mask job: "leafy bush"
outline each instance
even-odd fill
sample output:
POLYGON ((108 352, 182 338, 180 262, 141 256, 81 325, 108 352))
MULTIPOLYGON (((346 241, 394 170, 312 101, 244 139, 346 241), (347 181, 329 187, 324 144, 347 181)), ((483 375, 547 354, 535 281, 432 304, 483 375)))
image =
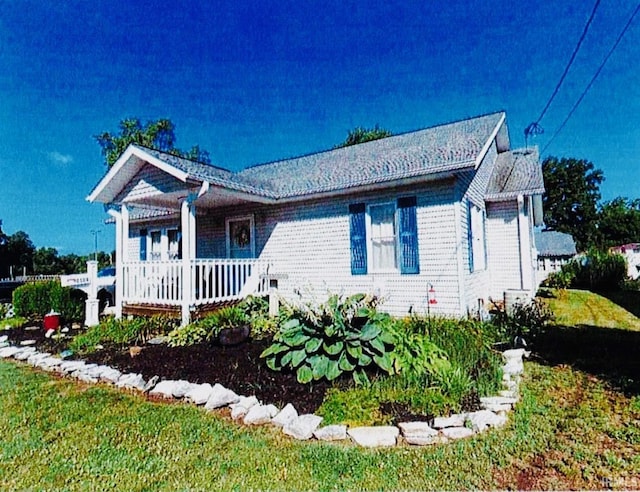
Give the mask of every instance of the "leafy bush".
POLYGON ((88 328, 85 332, 74 337, 68 347, 75 352, 83 354, 94 352, 97 345, 113 345, 124 347, 133 344, 143 343, 153 336, 167 333, 175 325, 175 321, 162 316, 154 316, 149 318, 139 317, 128 319, 117 319, 110 317, 106 318, 98 325, 88 328))
POLYGON ((331 381, 346 373, 352 373, 356 383, 364 384, 370 380, 363 369, 373 364, 388 372, 392 371, 392 360, 390 350, 393 346, 394 338, 389 331, 390 319, 389 315, 376 312, 377 299, 363 294, 358 294, 345 298, 333 294, 325 303, 318 306, 305 305, 290 308, 290 319, 284 323, 274 338, 274 343, 260 355, 266 359, 267 366, 273 370, 290 369, 296 371, 298 382, 305 383, 324 378, 331 381))
POLYGON ((561 268, 561 270, 554 272, 550 273, 548 277, 541 283, 541 287, 545 287, 559 289, 567 289, 571 287, 575 280, 575 271, 569 268, 561 268))
POLYGON ((84 293, 67 287, 62 287, 58 281, 46 281, 29 283, 23 285, 14 290, 13 295, 13 304, 15 313, 17 316, 42 318, 46 314, 53 310, 61 314, 62 318, 66 320, 79 320, 83 319, 84 313, 84 293))
POLYGON ((498 335, 501 341, 506 343, 515 344, 517 338, 522 338, 529 341, 535 341, 539 336, 543 334, 554 318, 553 314, 545 302, 540 299, 536 298, 528 302, 514 304, 510 312, 503 307, 498 308, 495 313, 492 320, 498 331, 498 335))
POLYGON ((592 249, 585 255, 564 264, 558 272, 554 272, 541 284, 546 287, 563 289, 570 288, 579 288, 599 292, 621 288, 624 284, 627 277, 627 263, 623 255, 592 249))
POLYGON ((251 334, 252 338, 257 339, 271 338, 277 333, 280 323, 286 321, 286 312, 281 312, 282 320, 279 316, 273 318, 269 316, 269 303, 264 297, 250 296, 242 301, 238 306, 245 314, 248 318, 251 326, 251 334))
POLYGON ((217 339, 222 329, 239 327, 249 324, 249 319, 242 308, 238 306, 226 306, 216 311, 201 319, 182 327, 177 327, 169 333, 169 339, 168 344, 171 346, 188 346, 193 345, 207 341, 211 342, 217 339))

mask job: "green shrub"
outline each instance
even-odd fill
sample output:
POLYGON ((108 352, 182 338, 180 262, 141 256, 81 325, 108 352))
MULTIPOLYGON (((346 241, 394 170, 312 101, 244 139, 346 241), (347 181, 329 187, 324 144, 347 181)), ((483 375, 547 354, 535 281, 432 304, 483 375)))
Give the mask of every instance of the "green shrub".
POLYGON ((269 315, 269 303, 264 297, 248 296, 238 306, 245 314, 248 318, 251 329, 251 335, 253 339, 259 339, 272 338, 277 332, 280 324, 286 320, 286 313, 283 309, 281 313, 282 319, 280 316, 271 318, 269 315))
POLYGON ((173 347, 182 346, 189 346, 201 343, 205 341, 211 342, 217 339, 222 329, 229 328, 234 328, 244 326, 249 323, 249 319, 244 310, 239 306, 226 306, 212 313, 201 319, 182 327, 175 327, 169 334, 169 339, 168 344, 173 347))
POLYGON ((553 314, 545 302, 540 299, 536 298, 530 301, 515 303, 509 312, 503 307, 499 308, 495 313, 492 320, 497 329, 501 341, 507 343, 514 345, 516 338, 522 338, 530 342, 534 342, 538 337, 544 333, 554 318, 553 314))
POLYGON ((89 328, 84 332, 74 337, 68 347, 75 352, 83 354, 94 352, 97 345, 112 345, 124 347, 134 344, 144 343, 153 336, 165 334, 175 325, 175 321, 163 316, 154 316, 150 317, 137 317, 130 319, 117 319, 110 317, 103 319, 100 324, 89 328))
POLYGON ((555 272, 550 273, 548 277, 541 283, 541 287, 545 287, 559 289, 566 289, 570 288, 573 284, 575 280, 575 271, 569 267, 555 272))
POLYGON ((202 322, 196 321, 184 326, 175 328, 168 335, 168 345, 172 347, 179 347, 195 345, 204 342, 209 332, 202 322))
POLYGON ((84 293, 67 287, 62 287, 58 281, 46 281, 29 283, 23 285, 14 290, 13 295, 13 303, 15 314, 19 316, 34 318, 41 318, 52 310, 56 311, 66 320, 82 320, 84 315, 84 293))
POLYGON ((266 359, 267 366, 273 370, 290 369, 296 371, 298 382, 305 383, 324 378, 332 381, 344 373, 352 373, 356 383, 368 383, 368 377, 363 369, 373 364, 388 372, 392 371, 391 350, 394 338, 389 331, 391 320, 388 315, 376 311, 377 299, 361 294, 357 294, 346 298, 336 295, 330 296, 326 303, 316 306, 306 305, 290 308, 289 320, 284 323, 274 338, 274 343, 260 355, 266 359))
POLYGON ((572 288, 587 289, 595 292, 599 292, 622 288, 627 278, 627 266, 626 259, 620 254, 591 249, 587 254, 564 264, 558 272, 551 273, 547 279, 543 282, 541 286, 561 289, 572 288))

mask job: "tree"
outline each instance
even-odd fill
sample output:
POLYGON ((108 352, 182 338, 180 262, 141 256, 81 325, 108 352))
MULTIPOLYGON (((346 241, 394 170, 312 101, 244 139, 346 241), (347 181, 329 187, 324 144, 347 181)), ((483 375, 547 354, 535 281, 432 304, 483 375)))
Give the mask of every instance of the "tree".
POLYGON ((205 163, 210 164, 210 157, 208 152, 202 149, 197 145, 185 152, 175 147, 176 138, 174 133, 175 125, 168 119, 159 119, 155 121, 149 121, 144 125, 136 118, 129 118, 121 121, 119 125, 119 134, 114 134, 107 132, 94 136, 101 148, 102 155, 105 159, 105 164, 110 168, 130 144, 135 144, 205 163))
POLYGON ((31 269, 33 256, 35 248, 28 235, 23 231, 18 231, 10 236, 5 236, 5 243, 0 252, 0 277, 5 277, 9 275, 13 269, 13 275, 20 275, 23 269, 31 269))
POLYGON ((637 242, 640 242, 640 199, 629 200, 625 198, 619 197, 604 203, 600 207, 598 217, 598 229, 603 247, 607 247, 637 242))
POLYGON ((391 131, 383 129, 377 125, 373 128, 369 129, 361 127, 357 127, 352 130, 349 130, 345 141, 335 146, 335 148, 340 148, 354 145, 391 136, 394 134, 391 131))
POLYGON ((43 275, 56 275, 61 273, 65 270, 59 258, 56 248, 47 247, 49 248, 41 247, 34 252, 33 259, 33 266, 34 274, 43 275))
POLYGON ((603 172, 595 167, 591 162, 581 159, 548 157, 543 162, 542 167, 546 191, 543 198, 544 214, 544 221, 547 228, 571 234, 574 238, 579 250, 584 250, 599 242, 597 222, 598 218, 597 204, 601 196, 599 186, 604 180, 603 172))

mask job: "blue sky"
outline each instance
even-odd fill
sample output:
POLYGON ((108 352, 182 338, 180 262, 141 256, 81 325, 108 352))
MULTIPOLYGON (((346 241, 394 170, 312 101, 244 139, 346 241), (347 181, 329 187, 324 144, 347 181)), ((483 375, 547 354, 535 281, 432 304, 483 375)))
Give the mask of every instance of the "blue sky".
MULTIPOLYGON (((54 246, 63 254, 93 251, 92 230, 99 230, 99 250, 114 248, 114 226, 105 225, 103 208, 84 199, 106 170, 94 135, 106 130, 115 131, 121 118, 138 117, 144 121, 165 117, 175 122, 178 147, 187 149, 196 144, 209 151, 214 164, 234 170, 254 164, 326 149, 343 140, 351 127, 379 125, 398 133, 499 110, 506 110, 513 147, 524 145, 523 129, 538 117, 556 85, 596 2, 479 0, 358 2, 340 1, 175 2, 103 0, 84 1, 0 0, 0 218, 5 232, 27 231, 36 246, 54 246)), ((640 20, 638 16, 572 119, 543 154, 589 159, 604 171, 603 198, 639 197, 640 169, 640 20)), ((636 6, 632 0, 602 0, 582 47, 563 86, 541 123, 546 131, 532 142, 544 148, 591 78, 636 6)))

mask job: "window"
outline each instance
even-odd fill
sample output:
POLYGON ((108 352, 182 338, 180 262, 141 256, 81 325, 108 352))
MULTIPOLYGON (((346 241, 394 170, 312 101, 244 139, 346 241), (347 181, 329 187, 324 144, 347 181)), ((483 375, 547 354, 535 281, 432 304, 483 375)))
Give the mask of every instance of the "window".
POLYGON ((182 258, 181 241, 181 232, 177 227, 170 229, 159 229, 147 231, 146 229, 140 229, 140 261, 148 260, 153 261, 176 260, 182 258))
POLYGON ((371 237, 370 245, 371 251, 371 271, 388 271, 397 269, 396 251, 395 204, 391 203, 377 205, 370 205, 369 210, 371 237))
POLYGON ((416 210, 416 197, 407 197, 399 199, 396 203, 353 204, 349 206, 350 223, 351 270, 353 275, 361 275, 370 272, 392 272, 400 270, 402 274, 419 274, 418 245, 416 210))
POLYGON ((468 202, 468 222, 469 266, 470 272, 486 270, 486 243, 485 224, 486 212, 470 202, 468 202))

